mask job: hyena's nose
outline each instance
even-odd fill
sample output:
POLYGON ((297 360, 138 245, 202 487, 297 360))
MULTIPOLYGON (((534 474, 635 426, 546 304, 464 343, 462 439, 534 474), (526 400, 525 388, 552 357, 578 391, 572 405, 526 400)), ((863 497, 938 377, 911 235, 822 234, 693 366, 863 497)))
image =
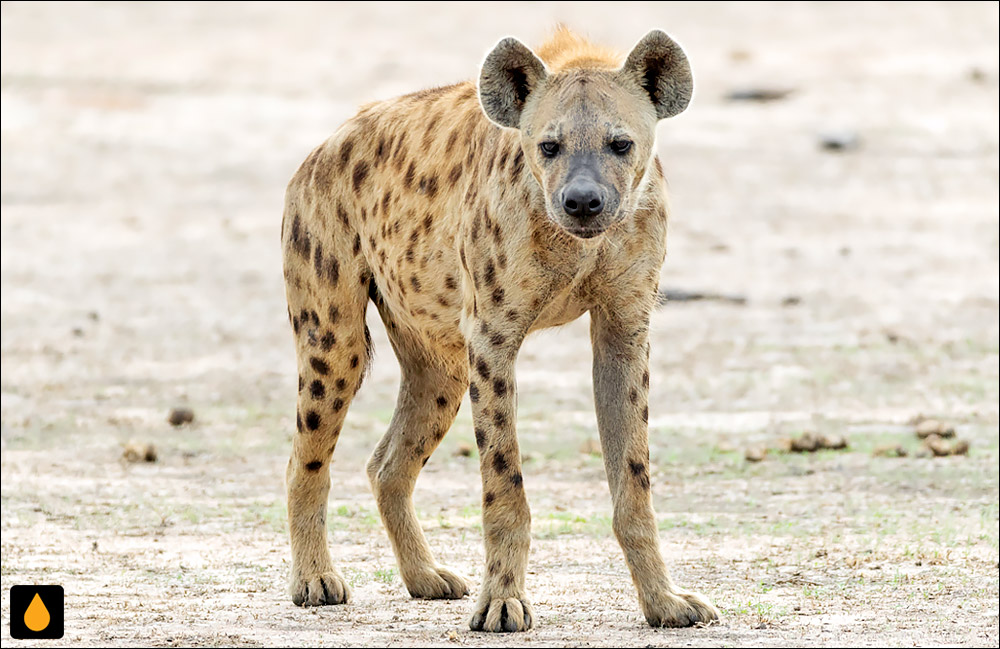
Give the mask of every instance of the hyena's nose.
POLYGON ((604 206, 604 199, 601 187, 592 181, 587 180, 570 183, 563 191, 562 202, 564 210, 569 216, 581 219, 589 219, 601 213, 604 206))

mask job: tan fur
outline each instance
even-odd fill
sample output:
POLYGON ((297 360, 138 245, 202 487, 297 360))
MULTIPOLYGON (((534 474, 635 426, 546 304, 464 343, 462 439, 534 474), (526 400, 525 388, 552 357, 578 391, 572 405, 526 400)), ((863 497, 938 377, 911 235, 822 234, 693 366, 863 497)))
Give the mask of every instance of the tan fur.
MULTIPOLYGON (((486 569, 471 624, 474 629, 518 631, 530 628, 535 618, 524 585, 530 539, 530 516, 523 486, 517 437, 514 364, 520 343, 530 331, 565 323, 591 311, 598 418, 615 508, 614 530, 623 547, 646 616, 651 624, 678 626, 715 619, 714 607, 698 596, 675 589, 662 562, 650 495, 646 435, 648 380, 648 324, 665 249, 667 211, 664 180, 650 140, 632 166, 616 168, 632 185, 628 214, 595 239, 577 239, 550 217, 534 146, 516 130, 497 127, 484 116, 474 83, 466 82, 368 105, 310 154, 288 185, 282 234, 289 315, 295 335, 300 374, 296 434, 287 473, 289 523, 293 558, 290 592, 296 605, 338 604, 347 601, 350 590, 332 562, 326 542, 326 506, 330 485, 329 465, 349 403, 360 386, 369 355, 370 339, 363 320, 369 300, 375 303, 400 362, 403 374, 394 418, 368 463, 367 472, 405 584, 415 598, 459 598, 470 591, 466 581, 437 564, 421 531, 411 499, 416 476, 452 424, 466 390, 470 392, 482 469, 486 569)), ((578 74, 578 66, 612 69, 620 60, 562 30, 540 51, 553 69, 578 74)), ((635 89, 613 93, 620 112, 656 122, 635 89)), ((554 109, 538 104, 535 115, 554 109)))
POLYGON ((564 25, 559 25, 549 40, 536 50, 537 55, 553 73, 563 72, 569 69, 595 69, 614 70, 621 66, 624 56, 620 53, 612 49, 592 43, 574 32, 564 25))

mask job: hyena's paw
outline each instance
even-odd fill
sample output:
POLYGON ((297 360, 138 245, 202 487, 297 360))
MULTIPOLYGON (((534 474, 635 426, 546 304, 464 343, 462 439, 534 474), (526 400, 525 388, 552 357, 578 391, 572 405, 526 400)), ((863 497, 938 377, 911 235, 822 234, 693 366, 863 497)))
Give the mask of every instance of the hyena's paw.
POLYGON ((503 598, 490 598, 485 591, 477 603, 470 621, 470 628, 477 631, 500 632, 513 632, 526 631, 534 626, 534 612, 525 595, 503 598))
POLYGON ((301 606, 315 606, 344 604, 350 599, 350 589, 343 577, 335 568, 334 570, 309 576, 303 576, 293 575, 291 582, 290 589, 294 604, 301 606))
POLYGON ((641 602, 643 611, 648 623, 654 627, 686 627, 701 624, 709 624, 719 619, 719 611, 705 597, 697 593, 681 591, 666 593, 652 601, 641 602))
POLYGON ((444 568, 431 566, 415 573, 406 575, 403 579, 409 593, 413 598, 434 599, 460 599, 469 593, 469 586, 465 579, 444 568))

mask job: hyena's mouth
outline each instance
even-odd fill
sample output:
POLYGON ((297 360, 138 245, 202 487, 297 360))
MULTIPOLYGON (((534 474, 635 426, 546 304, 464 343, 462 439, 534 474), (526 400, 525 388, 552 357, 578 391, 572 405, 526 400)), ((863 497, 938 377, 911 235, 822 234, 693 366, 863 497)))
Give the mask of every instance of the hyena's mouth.
POLYGON ((600 235, 606 231, 606 227, 583 227, 578 226, 574 227, 565 227, 566 231, 577 238, 586 239, 590 239, 600 235))

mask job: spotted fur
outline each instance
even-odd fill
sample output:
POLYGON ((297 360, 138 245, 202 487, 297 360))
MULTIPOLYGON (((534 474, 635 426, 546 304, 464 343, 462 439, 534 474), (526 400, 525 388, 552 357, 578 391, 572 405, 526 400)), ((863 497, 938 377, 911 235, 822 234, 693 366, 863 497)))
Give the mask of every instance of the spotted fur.
POLYGON ((536 620, 524 587, 531 525, 516 433, 515 359, 525 335, 590 313, 598 421, 614 507, 614 531, 621 544, 647 620, 653 625, 683 626, 715 619, 717 612, 703 597, 674 587, 661 557, 651 501, 647 437, 649 320, 665 250, 667 207, 662 169, 653 149, 656 120, 682 111, 690 97, 691 77, 683 51, 661 31, 650 32, 625 59, 562 29, 536 54, 514 39, 501 40, 483 63, 479 81, 430 89, 364 107, 306 159, 288 185, 282 231, 286 291, 300 370, 296 431, 287 472, 288 507, 292 552, 291 595, 300 606, 347 602, 350 590, 331 559, 325 535, 330 461, 350 403, 362 382, 372 348, 364 317, 369 303, 376 305, 403 371, 394 419, 367 463, 367 473, 406 588, 416 598, 461 598, 469 592, 467 581, 437 564, 421 530, 410 496, 418 473, 451 426, 465 392, 469 390, 481 463, 486 569, 470 623, 473 629, 521 632, 536 620), (588 229, 577 229, 558 207, 559 191, 585 164, 616 199, 588 229), (540 138, 561 137, 566 154, 561 160, 539 154, 540 138), (635 143, 626 154, 609 152, 606 138, 629 136, 635 143))

